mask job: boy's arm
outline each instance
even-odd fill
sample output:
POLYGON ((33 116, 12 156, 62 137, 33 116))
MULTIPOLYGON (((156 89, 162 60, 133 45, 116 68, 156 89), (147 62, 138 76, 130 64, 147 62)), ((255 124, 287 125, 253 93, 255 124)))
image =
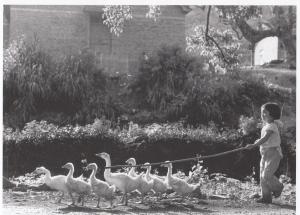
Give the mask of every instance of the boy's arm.
POLYGON ((244 147, 247 149, 251 149, 253 148, 261 145, 267 141, 271 135, 273 131, 271 130, 267 130, 264 136, 257 140, 256 140, 254 144, 249 144, 244 147))

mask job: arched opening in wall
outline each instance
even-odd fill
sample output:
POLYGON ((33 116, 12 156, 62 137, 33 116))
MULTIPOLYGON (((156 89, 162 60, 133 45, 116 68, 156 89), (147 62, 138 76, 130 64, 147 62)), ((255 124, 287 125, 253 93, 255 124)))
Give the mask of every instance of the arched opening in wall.
POLYGON ((278 58, 278 50, 279 46, 278 37, 267 37, 258 42, 255 46, 254 55, 254 65, 262 65, 266 63, 268 63, 273 60, 277 60, 278 58))

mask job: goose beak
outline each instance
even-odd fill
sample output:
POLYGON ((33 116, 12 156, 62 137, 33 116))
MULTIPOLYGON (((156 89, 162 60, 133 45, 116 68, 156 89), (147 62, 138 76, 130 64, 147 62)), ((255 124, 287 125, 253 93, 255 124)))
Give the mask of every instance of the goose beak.
POLYGON ((67 166, 65 165, 63 165, 62 168, 67 168, 67 166))
POLYGON ((102 153, 99 153, 95 154, 95 156, 103 158, 102 157, 103 154, 102 153))

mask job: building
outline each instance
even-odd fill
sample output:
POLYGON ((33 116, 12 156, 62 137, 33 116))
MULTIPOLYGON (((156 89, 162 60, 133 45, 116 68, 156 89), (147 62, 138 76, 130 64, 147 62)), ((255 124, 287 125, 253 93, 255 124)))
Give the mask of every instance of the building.
POLYGON ((133 72, 137 71, 138 60, 144 54, 150 53, 162 44, 178 44, 185 47, 185 15, 191 10, 187 7, 181 6, 167 5, 161 7, 161 15, 156 22, 145 17, 147 6, 132 6, 133 19, 126 23, 124 32, 118 37, 111 33, 106 25, 103 24, 102 13, 103 6, 81 5, 6 5, 4 8, 4 46, 7 47, 10 41, 17 39, 21 35, 25 35, 27 39, 31 39, 36 35, 42 45, 53 57, 58 58, 63 54, 77 53, 81 49, 89 48, 95 53, 98 65, 112 72, 133 72))

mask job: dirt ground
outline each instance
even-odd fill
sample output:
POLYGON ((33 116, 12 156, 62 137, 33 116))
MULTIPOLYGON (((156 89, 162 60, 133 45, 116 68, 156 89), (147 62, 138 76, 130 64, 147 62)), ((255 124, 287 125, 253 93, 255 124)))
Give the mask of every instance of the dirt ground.
POLYGON ((19 192, 3 191, 3 197, 2 214, 8 215, 13 214, 28 214, 32 215, 65 214, 73 215, 84 214, 155 214, 153 215, 166 214, 178 215, 187 214, 245 214, 296 214, 296 206, 275 199, 272 204, 261 204, 254 202, 256 200, 246 201, 227 199, 202 199, 195 198, 182 201, 182 200, 172 194, 165 198, 158 200, 154 197, 150 196, 144 204, 137 203, 140 199, 134 196, 130 198, 128 206, 124 206, 118 205, 121 196, 117 196, 114 202, 115 207, 111 209, 109 208, 109 203, 104 201, 100 203, 100 208, 96 208, 97 203, 95 197, 90 197, 88 198, 84 207, 80 206, 70 206, 71 201, 69 197, 65 196, 61 203, 57 203, 58 196, 58 192, 49 191, 35 192, 37 191, 19 192))

